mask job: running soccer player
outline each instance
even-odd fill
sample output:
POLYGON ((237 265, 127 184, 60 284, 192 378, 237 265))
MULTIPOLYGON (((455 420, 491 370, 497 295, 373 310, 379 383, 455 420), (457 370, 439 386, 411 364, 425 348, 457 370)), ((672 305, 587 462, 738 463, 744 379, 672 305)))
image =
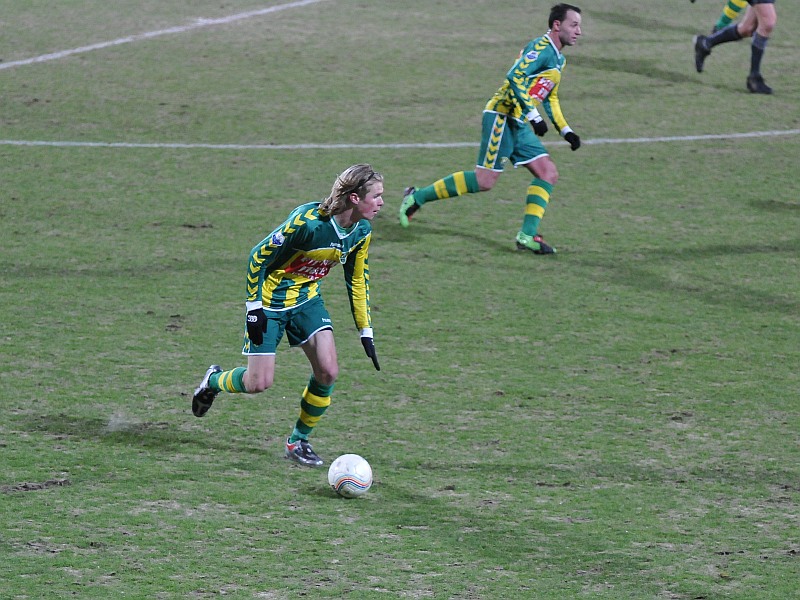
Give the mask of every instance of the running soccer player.
POLYGON ((512 161, 515 167, 523 166, 535 176, 527 189, 526 206, 521 229, 516 236, 516 248, 539 254, 552 254, 557 251, 538 234, 538 228, 558 178, 557 168, 537 136, 544 136, 549 127, 540 112, 540 106, 574 152, 581 146, 580 138, 567 123, 561 111, 558 90, 566 60, 562 52, 563 47, 574 45, 581 34, 581 9, 564 3, 553 6, 549 16, 549 32, 527 44, 508 73, 504 82, 483 109, 482 138, 475 170, 455 172, 421 189, 407 187, 398 213, 401 226, 408 227, 410 218, 425 204, 441 199, 491 190, 503 172, 505 161, 512 161))
POLYGON ((709 36, 697 35, 694 39, 695 65, 698 73, 703 71, 705 61, 714 46, 725 43, 736 41, 752 36, 751 47, 751 66, 746 82, 747 89, 752 93, 771 94, 773 90, 765 82, 760 70, 762 60, 770 36, 777 22, 777 15, 775 7, 775 0, 747 0, 749 5, 741 21, 737 24, 731 24, 717 31, 709 36))
POLYGON ((337 263, 342 265, 352 313, 366 353, 376 369, 380 368, 374 344, 370 306, 368 253, 371 237, 371 222, 383 206, 383 177, 367 164, 357 164, 347 169, 336 178, 329 196, 321 202, 312 202, 296 207, 285 221, 252 249, 247 268, 246 324, 242 354, 247 356, 247 366, 224 370, 216 364, 209 367, 192 398, 192 412, 197 418, 205 415, 220 392, 253 394, 266 390, 273 385, 277 347, 285 331, 290 345, 302 348, 311 365, 312 374, 301 396, 299 417, 285 445, 286 457, 304 466, 321 466, 324 462, 313 450, 308 438, 330 404, 335 381, 339 371, 331 318, 324 305, 320 290, 320 282, 337 263))

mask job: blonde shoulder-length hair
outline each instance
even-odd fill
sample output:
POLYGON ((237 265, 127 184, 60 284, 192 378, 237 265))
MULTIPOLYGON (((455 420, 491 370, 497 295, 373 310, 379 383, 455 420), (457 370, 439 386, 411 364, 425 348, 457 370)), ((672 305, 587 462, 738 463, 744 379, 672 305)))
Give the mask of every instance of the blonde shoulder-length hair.
POLYGON ((383 176, 379 173, 375 172, 370 164, 357 164, 348 168, 337 177, 333 185, 329 196, 322 201, 319 207, 320 214, 331 216, 344 212, 350 205, 348 201, 350 194, 355 193, 362 199, 366 196, 370 183, 383 180, 383 176))

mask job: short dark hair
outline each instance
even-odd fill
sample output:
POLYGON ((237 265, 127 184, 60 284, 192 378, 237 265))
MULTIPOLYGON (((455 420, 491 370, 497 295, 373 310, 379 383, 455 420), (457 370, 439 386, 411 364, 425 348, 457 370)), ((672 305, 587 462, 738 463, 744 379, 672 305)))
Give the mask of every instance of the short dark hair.
POLYGON ((579 14, 581 13, 581 9, 576 6, 564 3, 560 3, 552 7, 551 10, 548 23, 549 27, 552 28, 555 21, 563 21, 566 17, 567 12, 571 10, 579 14))

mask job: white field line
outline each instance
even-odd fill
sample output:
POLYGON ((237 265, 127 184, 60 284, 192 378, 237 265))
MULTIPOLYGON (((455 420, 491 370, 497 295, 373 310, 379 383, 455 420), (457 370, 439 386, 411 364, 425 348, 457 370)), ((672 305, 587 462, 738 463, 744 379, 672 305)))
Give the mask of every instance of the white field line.
POLYGON ((26 59, 0 63, 0 70, 61 59, 72 55, 84 53, 172 34, 179 34, 206 27, 228 24, 233 22, 277 12, 284 10, 318 3, 326 0, 299 0, 289 3, 251 11, 236 14, 219 18, 199 18, 190 24, 137 34, 113 40, 42 55, 26 59))
MULTIPOLYGON (((196 143, 150 143, 71 141, 17 140, 0 140, 0 146, 86 147, 91 148, 198 149, 223 150, 278 150, 282 151, 299 150, 382 149, 432 149, 477 147, 478 143, 466 142, 438 143, 412 143, 350 144, 346 143, 328 144, 316 143, 296 144, 218 144, 196 143)), ((800 134, 800 128, 787 130, 759 131, 737 133, 678 136, 668 136, 633 138, 601 138, 582 140, 584 145, 602 145, 648 143, 681 142, 788 136, 800 134)), ((550 142, 557 144, 566 144, 566 142, 550 142)))

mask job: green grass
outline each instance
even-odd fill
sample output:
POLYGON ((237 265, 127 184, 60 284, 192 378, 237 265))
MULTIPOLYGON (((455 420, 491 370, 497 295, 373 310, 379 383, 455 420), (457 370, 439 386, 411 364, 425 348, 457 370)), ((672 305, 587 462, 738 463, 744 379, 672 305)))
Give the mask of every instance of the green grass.
MULTIPOLYGON (((561 95, 565 116, 587 144, 576 153, 546 136, 561 175, 541 230, 560 254, 537 258, 512 251, 528 174, 510 169, 492 192, 426 206, 407 231, 398 226, 395 214, 404 185, 422 185, 474 163, 475 147, 267 149, 0 146, 0 215, 3 225, 0 289, 0 359, 4 365, 0 425, 0 596, 10 598, 534 598, 797 599, 800 545, 800 374, 800 208, 795 175, 800 136, 638 143, 598 143, 610 140, 800 128, 797 30, 800 19, 787 3, 778 5, 779 23, 764 60, 764 76, 777 93, 767 99, 744 91, 749 52, 746 42, 717 49, 702 76, 693 71, 690 36, 713 26, 721 2, 652 7, 620 0, 584 5, 584 40, 570 50, 561 95), (339 271, 322 286, 335 324, 341 371, 331 408, 314 434, 315 449, 329 460, 348 451, 367 456, 376 475, 373 489, 359 501, 337 498, 328 488, 324 471, 290 466, 281 455, 309 370, 301 351, 280 349, 275 387, 260 396, 222 396, 203 420, 190 416, 190 395, 209 363, 238 366, 246 258, 249 248, 299 203, 324 197, 338 171, 363 160, 386 175, 387 205, 377 219, 370 261, 376 341, 383 370, 376 373, 357 340, 339 271)), ((542 32, 549 3, 464 1, 328 2, 0 71, 0 140, 215 144, 308 144, 477 143, 480 110, 523 43, 542 32)), ((280 2, 60 2, 57 7, 3 0, 0 57, 5 62, 275 5, 280 2)))

